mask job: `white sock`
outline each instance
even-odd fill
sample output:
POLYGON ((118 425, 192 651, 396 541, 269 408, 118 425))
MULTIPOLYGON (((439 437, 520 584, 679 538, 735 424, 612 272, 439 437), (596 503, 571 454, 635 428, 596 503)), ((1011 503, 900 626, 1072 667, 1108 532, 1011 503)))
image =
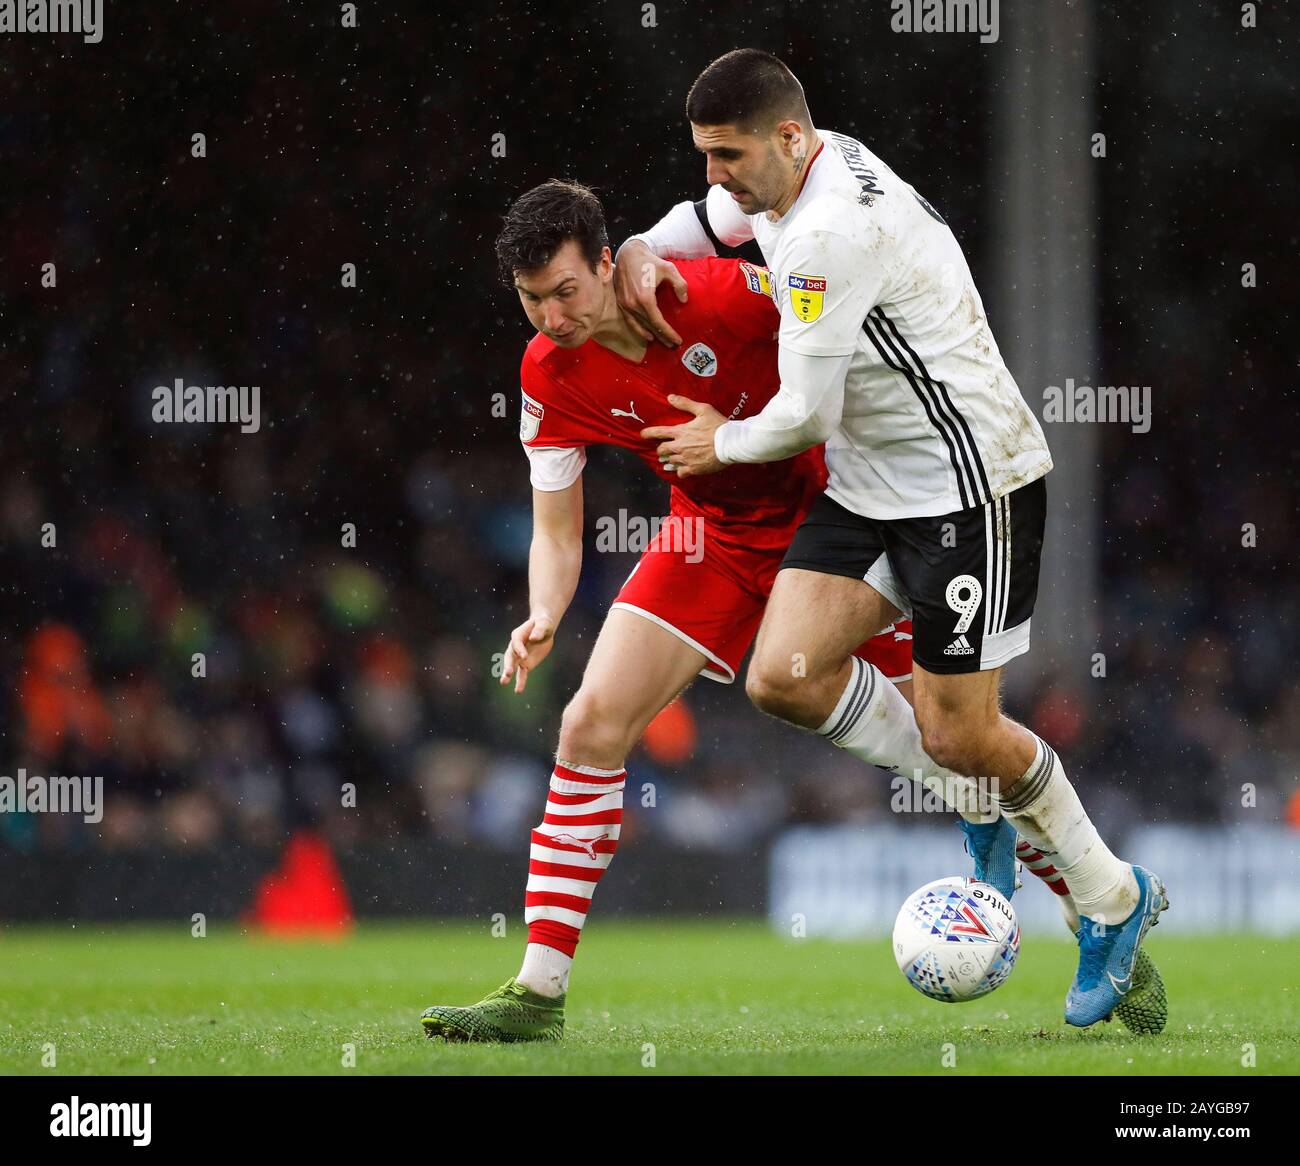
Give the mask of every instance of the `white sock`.
POLYGON ((858 758, 909 777, 940 796, 946 804, 970 822, 986 823, 997 819, 999 811, 995 800, 986 797, 981 801, 976 781, 941 767, 923 751, 921 733, 911 706, 877 667, 857 657, 852 657, 850 679, 833 712, 816 731, 858 758))
POLYGON ((538 994, 553 998, 564 994, 567 990, 571 966, 573 961, 571 957, 551 947, 536 943, 527 943, 522 968, 516 977, 517 981, 538 994))
POLYGON ((1140 893, 1131 866, 1113 855, 1099 836, 1052 748, 1038 738, 1035 759, 1021 779, 1000 796, 1001 810, 1020 835, 1045 855, 1053 855, 1052 863, 1063 877, 1078 913, 1096 922, 1118 924, 1127 919, 1137 905, 1140 893))

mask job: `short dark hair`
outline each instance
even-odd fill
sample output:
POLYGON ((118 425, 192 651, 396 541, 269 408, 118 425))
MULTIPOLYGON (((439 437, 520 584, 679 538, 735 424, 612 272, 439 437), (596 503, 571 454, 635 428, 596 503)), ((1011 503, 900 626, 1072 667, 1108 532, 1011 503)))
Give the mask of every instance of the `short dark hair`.
POLYGON ((576 239, 591 269, 595 270, 608 243, 608 237, 602 203, 591 189, 577 182, 552 179, 528 191, 515 201, 504 217, 504 225, 495 242, 500 276, 506 285, 513 287, 515 272, 533 270, 546 266, 568 239, 576 239))
POLYGON ((733 50, 713 61, 698 77, 688 93, 686 109, 688 119, 692 124, 709 126, 730 124, 746 126, 795 118, 810 124, 811 119, 802 86, 788 67, 777 57, 762 50, 747 48, 733 50))

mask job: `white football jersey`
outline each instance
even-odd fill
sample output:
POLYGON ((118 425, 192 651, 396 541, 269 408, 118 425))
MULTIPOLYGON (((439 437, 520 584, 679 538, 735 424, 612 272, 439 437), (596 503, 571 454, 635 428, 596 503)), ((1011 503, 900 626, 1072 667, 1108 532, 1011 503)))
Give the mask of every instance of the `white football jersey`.
POLYGON ((743 213, 722 186, 711 187, 706 204, 709 225, 717 239, 729 246, 756 239, 772 272, 772 287, 781 314, 780 349, 805 355, 849 357, 841 422, 825 443, 830 497, 849 510, 873 519, 933 516, 983 505, 1043 476, 1053 465, 1044 434, 1003 361, 960 246, 946 223, 913 189, 855 138, 822 131, 823 144, 792 207, 779 221, 743 213))

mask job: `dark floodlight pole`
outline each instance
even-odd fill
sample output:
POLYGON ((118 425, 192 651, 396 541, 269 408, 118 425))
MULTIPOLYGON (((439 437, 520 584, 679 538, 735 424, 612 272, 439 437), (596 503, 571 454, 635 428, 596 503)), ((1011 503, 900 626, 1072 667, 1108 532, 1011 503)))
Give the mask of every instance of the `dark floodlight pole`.
MULTIPOLYGON (((1003 0, 994 68, 1000 79, 991 141, 998 156, 993 185, 1001 193, 995 212, 993 327, 1001 348, 1029 406, 1042 418, 1045 389, 1073 377, 1076 384, 1095 386, 1101 371, 1098 358, 1097 176, 1107 160, 1092 156, 1092 135, 1106 131, 1097 121, 1094 93, 1094 53, 1091 3, 1042 4, 1035 0, 1003 0)), ((1029 663, 1008 670, 1009 687, 1029 686, 1049 671, 1058 671, 1079 687, 1091 683, 1092 653, 1107 650, 1098 617, 1100 435, 1096 424, 1044 424, 1056 467, 1048 478, 1048 527, 1029 663)))

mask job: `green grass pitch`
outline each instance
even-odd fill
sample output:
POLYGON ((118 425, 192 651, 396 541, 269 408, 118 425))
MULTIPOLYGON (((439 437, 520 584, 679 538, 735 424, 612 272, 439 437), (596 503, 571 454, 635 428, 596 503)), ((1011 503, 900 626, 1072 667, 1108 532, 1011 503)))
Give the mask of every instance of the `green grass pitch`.
POLYGON ((781 939, 758 921, 595 921, 582 944, 569 997, 565 1041, 551 1046, 452 1046, 424 1039, 417 1018, 430 1003, 471 1003, 516 972, 524 938, 521 924, 502 939, 464 921, 361 925, 353 936, 333 943, 268 941, 216 925, 205 939, 190 938, 187 922, 173 928, 80 926, 0 929, 0 1074, 890 1074, 1294 1074, 1300 1071, 1300 1009, 1297 1005, 1300 940, 1241 935, 1204 938, 1154 936, 1148 948, 1163 970, 1170 997, 1170 1027, 1159 1038, 1131 1038, 1116 1022, 1080 1032, 1064 1025, 1061 1005, 1075 965, 1070 941, 1028 936, 1011 980, 988 998, 964 1005, 941 1005, 919 996, 897 972, 886 940, 859 943, 781 939), (355 1067, 344 1067, 346 1044, 355 1048, 355 1067), (57 1065, 42 1066, 52 1044, 57 1065))

